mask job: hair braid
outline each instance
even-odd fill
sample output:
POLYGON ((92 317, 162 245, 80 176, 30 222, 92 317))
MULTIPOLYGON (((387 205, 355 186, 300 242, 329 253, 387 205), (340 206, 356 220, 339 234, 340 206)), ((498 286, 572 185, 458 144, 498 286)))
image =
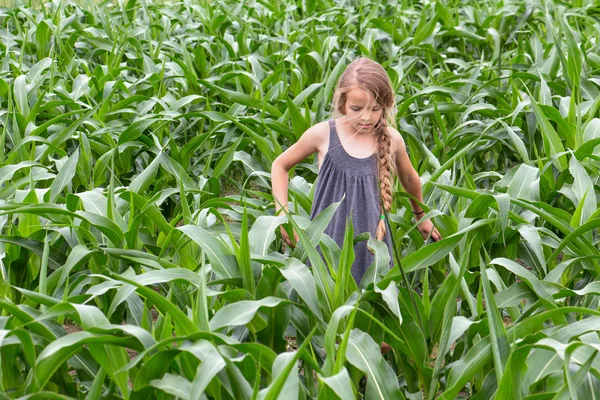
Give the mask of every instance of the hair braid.
MULTIPOLYGON (((382 205, 381 210, 381 215, 383 215, 383 209, 389 213, 392 202, 392 183, 391 174, 393 163, 391 140, 391 136, 387 128, 387 122, 384 114, 375 128, 375 133, 378 143, 377 155, 381 201, 382 205)), ((382 241, 386 233, 386 227, 385 220, 380 219, 376 230, 376 238, 382 241)))

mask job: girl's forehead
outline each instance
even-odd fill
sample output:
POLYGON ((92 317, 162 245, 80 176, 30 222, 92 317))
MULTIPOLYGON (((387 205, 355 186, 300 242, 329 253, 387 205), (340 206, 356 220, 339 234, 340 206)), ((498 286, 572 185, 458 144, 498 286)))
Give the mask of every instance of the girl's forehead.
POLYGON ((374 103, 374 97, 370 92, 359 87, 355 87, 347 92, 347 101, 353 104, 362 105, 364 106, 370 104, 374 103))

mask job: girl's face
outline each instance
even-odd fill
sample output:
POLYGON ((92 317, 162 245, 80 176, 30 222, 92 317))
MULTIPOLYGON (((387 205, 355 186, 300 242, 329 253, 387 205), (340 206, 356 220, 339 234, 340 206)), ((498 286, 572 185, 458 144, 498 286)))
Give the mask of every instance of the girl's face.
POLYGON ((344 113, 346 116, 346 121, 354 132, 365 133, 371 132, 374 125, 378 122, 381 117, 383 112, 383 108, 380 104, 376 103, 371 93, 358 87, 353 87, 347 94, 344 109, 344 113))

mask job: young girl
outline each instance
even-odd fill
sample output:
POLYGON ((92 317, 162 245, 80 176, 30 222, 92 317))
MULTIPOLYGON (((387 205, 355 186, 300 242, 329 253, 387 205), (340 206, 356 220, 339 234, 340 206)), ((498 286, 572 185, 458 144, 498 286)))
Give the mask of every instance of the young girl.
MULTIPOLYGON (((283 204, 287 211, 288 193, 288 172, 294 166, 317 151, 319 174, 310 216, 311 220, 332 203, 345 197, 325 231, 341 247, 343 243, 346 220, 352 210, 352 221, 355 235, 366 232, 386 243, 392 261, 393 257, 390 235, 386 230, 383 208, 389 212, 392 201, 392 172, 396 170, 404 189, 423 203, 420 180, 409 159, 404 142, 399 132, 389 125, 394 124, 392 112, 395 97, 391 83, 386 72, 378 63, 367 58, 359 58, 349 65, 340 78, 333 97, 333 119, 314 125, 305 132, 298 141, 279 156, 272 164, 272 187, 277 213, 283 204)), ((358 284, 373 260, 373 256, 366 246, 367 241, 360 241, 354 246, 355 258, 352 268, 352 274, 358 284)), ((437 242, 442 236, 428 219, 417 226, 425 238, 429 235, 437 242)), ((418 221, 425 214, 419 204, 411 199, 412 210, 418 221)), ((297 234, 293 242, 281 226, 281 233, 286 244, 293 247, 298 240, 297 234)))

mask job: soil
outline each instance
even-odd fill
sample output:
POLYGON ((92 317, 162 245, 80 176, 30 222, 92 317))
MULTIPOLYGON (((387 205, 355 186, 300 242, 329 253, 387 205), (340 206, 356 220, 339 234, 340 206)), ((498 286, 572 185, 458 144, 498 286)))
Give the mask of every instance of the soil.
POLYGON ((285 337, 285 338, 288 343, 286 347, 286 351, 288 352, 292 352, 297 350, 298 348, 296 340, 296 337, 285 337))
POLYGON ((68 335, 73 333, 82 331, 82 328, 73 321, 69 319, 65 319, 64 324, 63 322, 63 327, 66 331, 68 335))

